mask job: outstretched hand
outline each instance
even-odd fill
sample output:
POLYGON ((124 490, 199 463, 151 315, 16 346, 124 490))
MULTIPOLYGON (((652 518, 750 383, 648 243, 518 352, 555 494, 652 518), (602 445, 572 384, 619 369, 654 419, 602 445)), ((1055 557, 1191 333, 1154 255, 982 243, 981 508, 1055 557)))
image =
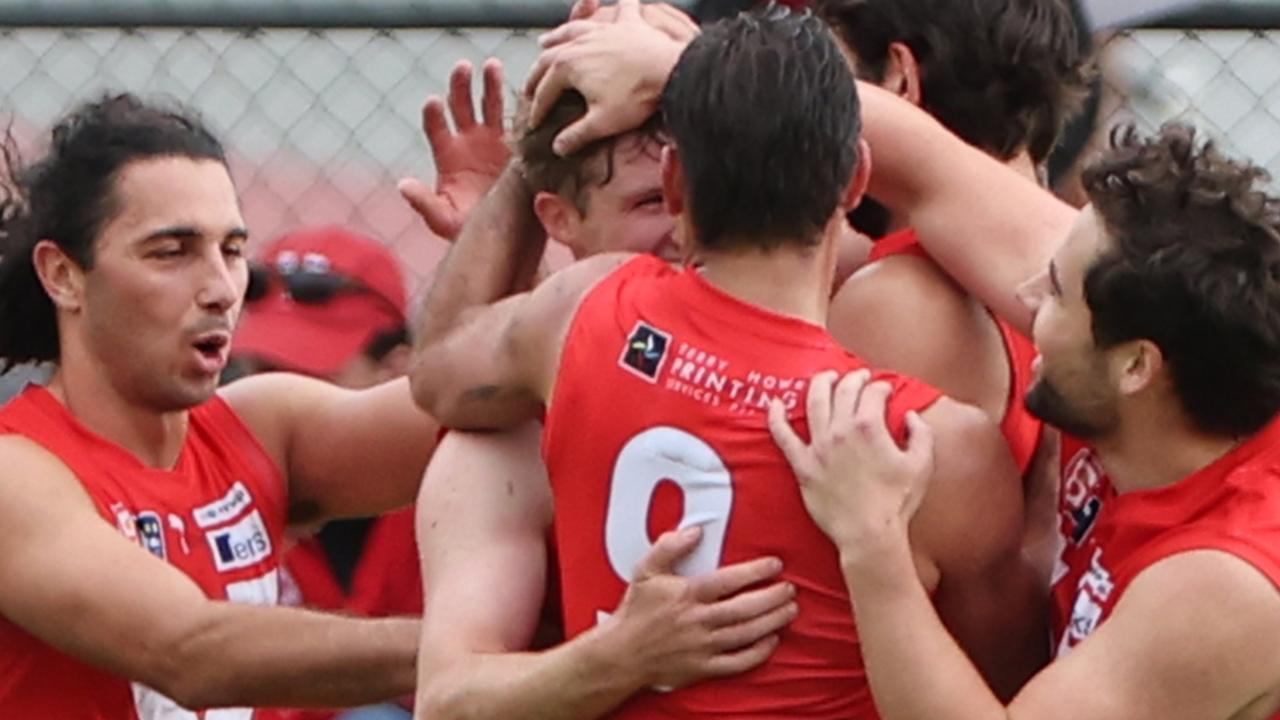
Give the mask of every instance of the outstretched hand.
POLYGON ((428 97, 422 111, 422 127, 433 156, 437 172, 436 188, 432 189, 417 178, 405 178, 397 185, 400 193, 434 233, 448 240, 456 238, 466 218, 497 179, 511 156, 504 130, 503 70, 500 61, 491 58, 483 67, 483 91, 480 123, 475 117, 472 93, 472 65, 466 61, 459 62, 451 73, 447 107, 454 129, 450 128, 444 100, 437 96, 428 97))

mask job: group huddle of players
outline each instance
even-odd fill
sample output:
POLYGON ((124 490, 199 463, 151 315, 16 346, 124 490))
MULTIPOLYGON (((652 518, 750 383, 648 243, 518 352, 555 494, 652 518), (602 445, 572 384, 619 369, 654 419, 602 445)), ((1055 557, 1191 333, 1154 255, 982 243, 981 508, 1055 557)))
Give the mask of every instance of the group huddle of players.
POLYGON ((1089 76, 1069 9, 1059 0, 819 0, 811 12, 771 6, 700 28, 668 4, 578 2, 567 23, 545 35, 513 128, 504 128, 501 66, 485 65, 481 119, 474 117, 469 64, 455 68, 447 101, 430 98, 422 116, 439 171, 436 188, 406 179, 399 191, 433 229, 453 241, 420 312, 410 377, 359 393, 280 373, 247 378, 216 391, 245 287, 244 225, 219 142, 191 118, 120 95, 81 107, 57 126, 44 159, 9 174, 0 269, 0 358, 57 362, 55 376, 0 411, 0 717, 252 718, 254 707, 346 707, 414 692, 419 718, 1280 718, 1280 508, 1280 205, 1257 167, 1225 157, 1187 126, 1168 125, 1149 137, 1121 127, 1078 178, 1090 204, 1077 211, 1040 186, 1041 170, 1089 76), (278 555, 285 524, 381 512, 415 497, 426 607, 422 619, 365 620, 276 607, 278 555), (542 264, 548 239, 567 246, 575 262, 551 274, 542 264))

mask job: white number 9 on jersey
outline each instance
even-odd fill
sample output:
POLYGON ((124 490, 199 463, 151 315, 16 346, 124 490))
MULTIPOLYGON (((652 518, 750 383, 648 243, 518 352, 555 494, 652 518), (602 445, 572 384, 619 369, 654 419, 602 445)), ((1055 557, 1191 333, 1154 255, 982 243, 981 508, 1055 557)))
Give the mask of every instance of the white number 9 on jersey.
POLYGON ((733 496, 730 472, 721 458, 705 441, 685 431, 667 426, 658 426, 639 433, 628 441, 619 454, 614 467, 605 525, 605 544, 611 567, 620 578, 630 583, 639 564, 652 547, 648 531, 648 513, 653 495, 662 481, 668 480, 678 484, 684 496, 684 513, 677 527, 703 526, 703 535, 698 547, 676 567, 682 575, 696 575, 714 571, 720 563, 733 496))

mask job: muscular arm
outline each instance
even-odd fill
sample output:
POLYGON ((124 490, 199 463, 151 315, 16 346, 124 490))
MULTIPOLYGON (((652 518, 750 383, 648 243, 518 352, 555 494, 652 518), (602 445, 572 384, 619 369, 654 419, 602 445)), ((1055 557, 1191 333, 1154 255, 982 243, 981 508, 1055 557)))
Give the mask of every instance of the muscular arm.
MULTIPOLYGON (((911 545, 937 567, 940 577, 932 601, 943 624, 1002 698, 1009 699, 1046 662, 1048 657, 1048 588, 1042 585, 1034 567, 1022 555, 1023 519, 1022 484, 1006 444, 996 425, 978 409, 943 399, 921 415, 935 431, 936 472, 920 509, 911 524, 911 545)), ((862 589, 849 577, 850 588, 862 589)), ((858 614, 860 633, 863 620, 858 614)))
POLYGON ((952 135, 925 112, 875 86, 860 82, 864 136, 871 147, 874 165, 869 193, 895 211, 904 212, 932 257, 967 290, 1024 333, 1029 333, 1031 314, 1016 298, 1015 288, 1044 269, 1076 218, 1077 212, 1019 174, 952 135))
POLYGON ((608 639, 596 631, 545 653, 524 652, 533 636, 544 599, 546 578, 546 539, 551 520, 551 498, 546 475, 539 461, 539 426, 529 424, 502 434, 451 433, 425 478, 418 506, 418 531, 427 607, 421 641, 417 714, 425 718, 592 718, 601 716, 644 686, 637 668, 611 665, 608 639))
POLYGON ((1146 570, 1134 581, 1109 618, 1087 640, 1032 679, 1007 708, 991 692, 941 625, 918 581, 911 576, 910 556, 902 542, 877 558, 878 570, 858 573, 859 593, 855 600, 861 638, 877 705, 884 719, 929 718, 943 720, 1200 720, 1207 718, 1263 718, 1275 711, 1280 683, 1280 654, 1274 643, 1257 641, 1280 633, 1280 596, 1271 582, 1243 561, 1213 550, 1177 555, 1146 570))
POLYGON ((278 373, 252 376, 228 385, 220 391, 257 437, 282 470, 287 482, 291 521, 310 522, 337 517, 371 516, 409 504, 414 498, 427 463, 435 446, 439 424, 415 405, 405 377, 365 390, 350 390, 299 375, 278 373))
POLYGON ((493 187, 468 218, 458 238, 437 270, 417 327, 415 351, 410 376, 414 397, 421 406, 436 410, 441 399, 440 385, 456 381, 466 383, 469 379, 463 369, 469 364, 482 365, 489 373, 477 373, 483 380, 498 376, 495 381, 466 388, 474 397, 500 410, 506 422, 519 422, 535 414, 538 400, 512 376, 522 369, 510 356, 513 349, 503 329, 512 319, 509 312, 499 319, 484 311, 491 305, 511 310, 519 304, 498 302, 532 279, 545 246, 545 235, 532 210, 532 196, 516 165, 510 163, 493 187), (473 330, 479 314, 482 331, 501 336, 490 338, 489 347, 479 347, 473 330), (481 350, 496 354, 489 356, 463 356, 481 350))
POLYGON ((209 600, 189 578, 120 535, 97 512, 74 476, 62 463, 24 438, 0 437, 3 470, 0 474, 0 614, 57 649, 113 673, 142 682, 186 706, 331 706, 355 705, 398 696, 413 689, 417 621, 352 619, 293 609, 249 606, 209 600))
POLYGON ((625 254, 605 254, 582 260, 562 270, 530 292, 515 295, 491 304, 473 307, 461 316, 448 330, 420 341, 411 378, 418 402, 449 428, 479 430, 511 428, 539 415, 552 390, 563 341, 581 298, 600 280, 631 257, 625 254))
POLYGON ((538 426, 529 424, 507 434, 450 434, 428 472, 419 501, 418 530, 427 600, 420 657, 419 717, 436 718, 502 718, 580 720, 601 717, 641 689, 652 685, 683 686, 699 679, 742 672, 764 661, 776 644, 771 636, 794 617, 793 594, 784 582, 753 590, 779 573, 782 564, 767 558, 732 565, 695 578, 675 577, 672 565, 695 548, 699 535, 666 533, 640 564, 619 608, 600 624, 553 649, 527 653, 545 589, 546 533, 551 521, 551 498, 546 476, 538 461, 538 426))

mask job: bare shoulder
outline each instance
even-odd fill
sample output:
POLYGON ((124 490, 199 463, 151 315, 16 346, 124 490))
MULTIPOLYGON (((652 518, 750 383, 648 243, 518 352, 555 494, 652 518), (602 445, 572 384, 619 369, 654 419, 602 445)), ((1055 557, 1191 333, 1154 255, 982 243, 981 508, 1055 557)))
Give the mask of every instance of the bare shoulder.
POLYGON ((79 485, 72 471, 60 458, 38 443, 24 436, 16 434, 0 435, 0 487, 7 487, 19 483, 33 483, 45 486, 79 485))
POLYGON ((1241 556, 1220 550, 1204 549, 1175 554, 1146 568, 1129 584, 1110 616, 1091 636, 1026 686, 1011 708, 1024 717, 1051 715, 1067 695, 1073 697, 1073 709, 1078 717, 1172 718, 1176 720, 1211 717, 1251 720, 1272 717, 1280 703, 1280 645, 1272 640, 1280 634, 1280 593, 1274 579, 1241 556))
POLYGON ((584 297, 602 280, 637 255, 630 253, 605 253, 578 261, 554 274, 531 292, 527 301, 522 303, 510 319, 508 329, 508 339, 516 355, 525 358, 532 382, 544 400, 551 396, 561 348, 576 311, 584 297))
POLYGON ((1004 413, 1007 367, 998 330, 987 311, 928 258, 906 255, 888 257, 861 269, 848 280, 833 299, 828 322, 829 330, 845 347, 871 364, 920 378, 960 400, 975 404, 997 417, 1004 413))
POLYGON ((1023 517, 1023 497, 1018 469, 997 424, 981 409, 943 397, 921 415, 934 431, 935 471, 922 505, 913 522, 912 533, 921 551, 943 565, 976 567, 1002 555, 1020 542, 1023 517))
POLYGON ((532 302, 537 308, 551 310, 575 306, 582 297, 601 280, 638 255, 631 253, 604 253, 575 262, 554 274, 532 292, 532 302))
POLYGON ((279 467, 284 467, 288 445, 298 418, 304 414, 304 409, 313 406, 318 402, 335 398, 348 392, 330 383, 295 373, 274 372, 253 375, 235 381, 221 388, 218 392, 259 441, 279 467))

